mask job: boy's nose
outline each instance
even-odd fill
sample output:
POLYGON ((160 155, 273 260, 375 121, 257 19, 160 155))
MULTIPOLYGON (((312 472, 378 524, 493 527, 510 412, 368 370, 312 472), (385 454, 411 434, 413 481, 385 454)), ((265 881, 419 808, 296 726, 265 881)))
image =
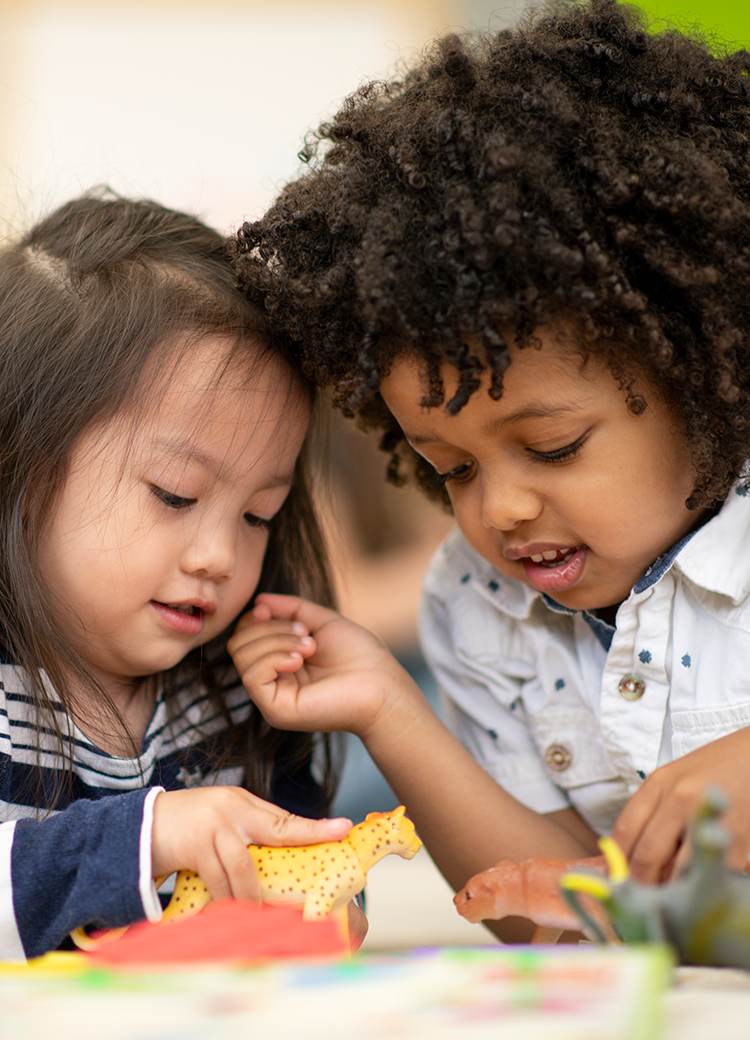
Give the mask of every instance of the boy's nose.
POLYGON ((482 520, 485 528, 505 531, 514 529, 522 523, 536 518, 541 511, 542 505, 540 497, 532 490, 510 482, 493 483, 483 487, 482 510, 482 520))
POLYGON ((202 573, 214 580, 227 580, 234 575, 236 557, 234 535, 223 525, 210 529, 205 525, 201 525, 185 549, 183 565, 188 572, 194 574, 202 573))

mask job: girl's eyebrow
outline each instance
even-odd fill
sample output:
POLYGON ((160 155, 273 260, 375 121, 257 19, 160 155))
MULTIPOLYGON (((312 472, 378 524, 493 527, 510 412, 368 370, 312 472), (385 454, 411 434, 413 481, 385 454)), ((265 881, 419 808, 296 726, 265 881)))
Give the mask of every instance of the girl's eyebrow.
MULTIPOLYGON (((225 461, 197 447, 190 442, 176 441, 158 441, 153 445, 157 451, 171 461, 180 461, 187 463, 196 464, 219 480, 225 480, 231 483, 237 483, 237 477, 231 473, 225 461)), ((274 474, 275 478, 254 489, 259 492, 270 490, 292 484, 294 479, 294 470, 274 474)))
POLYGON ((158 453, 171 460, 178 460, 186 462, 196 463, 216 476, 220 476, 226 467, 220 460, 190 443, 181 441, 156 441, 154 447, 158 453))

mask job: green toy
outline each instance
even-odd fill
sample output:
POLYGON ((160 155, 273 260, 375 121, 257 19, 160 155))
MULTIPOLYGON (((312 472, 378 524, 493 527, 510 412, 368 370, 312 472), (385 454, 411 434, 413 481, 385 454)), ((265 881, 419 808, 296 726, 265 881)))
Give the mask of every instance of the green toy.
POLYGON ((682 964, 740 967, 750 970, 750 875, 730 870, 723 863, 730 836, 718 819, 727 807, 726 799, 717 791, 710 791, 692 827, 693 855, 684 873, 664 885, 646 886, 631 879, 622 853, 610 839, 603 839, 602 845, 609 867, 609 878, 580 871, 569 872, 560 879, 562 894, 584 925, 587 932, 602 942, 608 941, 601 928, 581 904, 581 895, 585 893, 598 901, 606 913, 616 933, 623 942, 662 942, 673 946, 682 964))

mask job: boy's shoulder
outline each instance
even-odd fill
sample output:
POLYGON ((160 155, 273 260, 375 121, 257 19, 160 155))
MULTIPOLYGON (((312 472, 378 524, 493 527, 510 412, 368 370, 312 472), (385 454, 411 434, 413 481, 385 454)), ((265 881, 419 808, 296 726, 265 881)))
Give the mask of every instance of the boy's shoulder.
POLYGON ((732 490, 716 515, 695 533, 676 558, 675 566, 694 586, 729 598, 735 605, 750 602, 750 494, 742 484, 738 484, 732 490))

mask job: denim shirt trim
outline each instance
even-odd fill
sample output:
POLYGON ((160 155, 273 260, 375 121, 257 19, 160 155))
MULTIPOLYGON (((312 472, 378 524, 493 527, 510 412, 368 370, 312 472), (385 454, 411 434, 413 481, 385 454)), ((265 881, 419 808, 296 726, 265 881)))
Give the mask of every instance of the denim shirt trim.
MULTIPOLYGON (((679 553, 697 532, 700 527, 687 534, 657 559, 644 573, 633 586, 632 592, 638 594, 643 592, 657 582, 671 566, 679 553)), ((574 615, 580 613, 593 632, 605 651, 609 652, 616 627, 591 614, 587 610, 579 611, 564 606, 551 599, 546 593, 541 593, 541 597, 548 607, 556 612, 574 615)))

